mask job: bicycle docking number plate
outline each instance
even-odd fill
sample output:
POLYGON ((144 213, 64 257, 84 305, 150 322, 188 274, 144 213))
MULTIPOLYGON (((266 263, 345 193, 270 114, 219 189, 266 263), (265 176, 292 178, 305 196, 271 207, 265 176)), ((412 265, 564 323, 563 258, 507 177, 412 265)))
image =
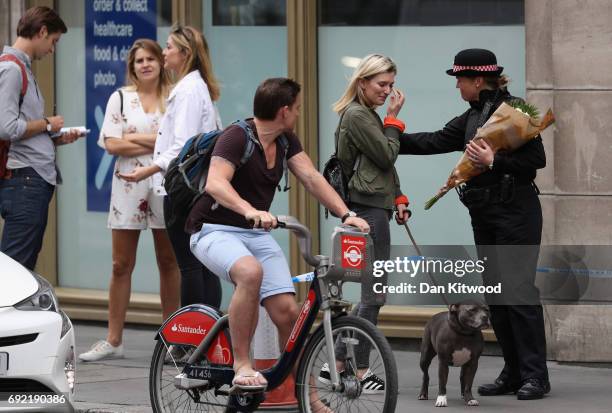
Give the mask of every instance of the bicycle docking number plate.
POLYGON ((189 378, 195 379, 206 380, 211 380, 218 383, 230 383, 234 376, 234 370, 230 367, 201 366, 188 366, 185 368, 185 372, 189 378))

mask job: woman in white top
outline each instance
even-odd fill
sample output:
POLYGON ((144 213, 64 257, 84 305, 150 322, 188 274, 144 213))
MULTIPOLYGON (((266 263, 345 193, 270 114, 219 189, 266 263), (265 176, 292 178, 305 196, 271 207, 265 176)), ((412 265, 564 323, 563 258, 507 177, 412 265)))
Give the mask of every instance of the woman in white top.
POLYGON ((136 167, 147 167, 153 164, 153 151, 169 88, 168 76, 162 66, 162 49, 154 40, 138 39, 129 50, 127 65, 127 86, 116 91, 109 98, 98 144, 109 153, 117 157, 115 163, 108 220, 108 225, 112 230, 112 274, 109 292, 109 328, 107 338, 94 344, 89 351, 78 356, 83 362, 123 357, 122 335, 131 287, 131 276, 135 263, 140 230, 151 228, 160 276, 160 294, 164 319, 179 307, 179 270, 163 220, 163 197, 153 192, 149 178, 139 182, 129 182, 121 179, 120 174, 131 171, 136 167))
MULTIPOLYGON (((176 157, 188 139, 197 134, 221 128, 221 124, 217 110, 213 102, 218 101, 220 94, 220 88, 212 70, 207 43, 201 32, 189 26, 176 26, 171 30, 164 53, 164 67, 175 74, 179 80, 170 94, 166 111, 162 119, 158 137, 155 143, 153 165, 136 167, 132 172, 120 175, 127 181, 138 182, 151 176, 154 192, 161 195, 166 193, 162 184, 163 178, 171 160, 176 157)), ((189 235, 184 231, 185 217, 170 223, 167 228, 181 272, 181 306, 197 303, 205 303, 219 308, 221 300, 221 288, 219 279, 210 272, 192 254, 189 247, 189 235)), ((168 210, 168 197, 164 201, 164 210, 168 210)))

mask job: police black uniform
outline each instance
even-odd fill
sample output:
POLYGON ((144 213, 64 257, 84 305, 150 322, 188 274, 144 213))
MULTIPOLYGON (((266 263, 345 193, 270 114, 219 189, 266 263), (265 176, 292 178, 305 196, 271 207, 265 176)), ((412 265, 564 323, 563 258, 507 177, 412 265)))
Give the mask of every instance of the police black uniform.
MULTIPOLYGON (((492 325, 504 355, 505 367, 494 384, 479 386, 480 395, 494 395, 518 392, 518 399, 538 399, 550 390, 546 360, 546 344, 543 313, 538 290, 534 283, 542 228, 542 214, 537 188, 533 182, 537 169, 543 168, 546 162, 542 139, 538 136, 512 153, 496 153, 491 169, 473 178, 459 191, 461 200, 469 209, 475 242, 478 247, 480 257, 488 256, 483 281, 484 285, 494 285, 501 281, 504 292, 502 297, 486 296, 490 307, 492 325)), ((435 132, 404 134, 400 136, 400 154, 422 155, 464 151, 467 144, 495 110, 502 102, 515 99, 505 89, 491 90, 485 89, 480 92, 478 101, 469 102, 470 107, 466 112, 447 123, 443 129, 435 132)), ((481 67, 498 77, 503 69, 497 65, 493 52, 481 49, 468 49, 455 56, 455 65, 446 73, 456 76, 482 76, 481 67)))

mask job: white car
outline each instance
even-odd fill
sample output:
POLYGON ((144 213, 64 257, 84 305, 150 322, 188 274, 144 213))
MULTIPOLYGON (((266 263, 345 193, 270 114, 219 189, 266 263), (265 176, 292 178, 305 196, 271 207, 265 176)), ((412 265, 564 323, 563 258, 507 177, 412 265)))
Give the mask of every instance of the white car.
POLYGON ((59 309, 56 295, 50 283, 38 274, 30 271, 17 262, 0 252, 0 395, 0 412, 6 407, 19 409, 40 407, 45 406, 42 411, 54 411, 62 405, 69 407, 74 398, 75 386, 75 336, 71 321, 64 312, 59 309))

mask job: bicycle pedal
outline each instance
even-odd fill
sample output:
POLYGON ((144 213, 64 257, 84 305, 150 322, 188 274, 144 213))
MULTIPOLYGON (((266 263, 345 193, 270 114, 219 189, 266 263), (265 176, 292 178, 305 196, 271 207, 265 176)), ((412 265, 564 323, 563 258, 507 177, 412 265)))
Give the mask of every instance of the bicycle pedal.
POLYGON ((267 389, 267 388, 250 389, 246 389, 235 386, 233 386, 229 389, 228 394, 238 396, 259 395, 263 395, 267 389))
POLYGON ((265 397, 264 393, 250 393, 246 394, 233 394, 229 396, 227 408, 234 409, 239 412, 251 412, 256 411, 261 403, 265 401, 265 397))
POLYGON ((174 380, 174 384, 176 388, 183 390, 187 390, 203 386, 208 384, 208 380, 204 380, 189 378, 186 373, 182 373, 175 376, 174 380))
POLYGON ((330 299, 329 301, 329 305, 333 312, 349 312, 352 306, 352 303, 347 301, 335 299, 330 299))

